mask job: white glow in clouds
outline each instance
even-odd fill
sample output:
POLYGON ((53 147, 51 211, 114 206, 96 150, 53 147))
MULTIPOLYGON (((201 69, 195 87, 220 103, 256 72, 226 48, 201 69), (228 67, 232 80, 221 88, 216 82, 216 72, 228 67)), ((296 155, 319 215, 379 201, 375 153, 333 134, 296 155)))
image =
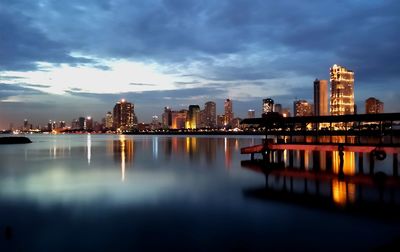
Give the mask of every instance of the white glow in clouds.
POLYGON ((23 82, 24 83, 43 85, 47 85, 51 87, 32 87, 50 93, 61 94, 68 90, 98 93, 110 93, 129 92, 155 90, 163 90, 174 89, 174 77, 158 72, 156 64, 146 64, 122 60, 107 60, 100 63, 110 68, 109 70, 103 70, 95 67, 91 64, 72 66, 66 64, 56 65, 40 62, 39 65, 40 70, 24 72, 12 72, 14 71, 3 72, 4 75, 14 76, 24 78, 6 82, 10 84, 23 82))

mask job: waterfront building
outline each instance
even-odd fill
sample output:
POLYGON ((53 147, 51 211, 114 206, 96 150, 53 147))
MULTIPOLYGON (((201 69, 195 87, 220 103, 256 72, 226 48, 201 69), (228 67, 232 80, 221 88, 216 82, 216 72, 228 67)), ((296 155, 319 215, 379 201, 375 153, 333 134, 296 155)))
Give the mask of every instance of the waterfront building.
POLYGON ((283 108, 282 111, 282 116, 285 117, 290 117, 291 116, 290 109, 288 108, 283 108))
POLYGON ((247 118, 255 118, 255 110, 253 109, 249 109, 247 114, 247 118))
POLYGON ((217 128, 223 128, 225 127, 224 122, 225 122, 225 118, 224 115, 217 115, 217 128))
POLYGON ((160 126, 159 117, 157 115, 153 115, 152 117, 151 128, 152 130, 156 130, 160 128, 160 126))
POLYGON ((262 114, 262 116, 266 115, 268 113, 273 112, 273 109, 274 103, 273 99, 269 98, 265 99, 263 99, 262 114))
POLYGON ((365 113, 368 114, 373 114, 384 113, 384 103, 377 99, 373 97, 369 97, 365 102, 365 113))
POLYGON ((85 130, 93 130, 93 121, 92 117, 88 116, 90 117, 86 117, 85 122, 85 130))
POLYGON ((78 122, 78 128, 76 129, 83 130, 86 128, 86 121, 84 117, 79 117, 78 122))
POLYGON ((278 104, 274 104, 273 107, 273 112, 275 112, 281 114, 282 114, 282 104, 276 103, 278 104))
POLYGON ((233 108, 233 104, 231 99, 226 99, 224 103, 224 126, 229 126, 234 117, 233 108))
POLYGON ((312 116, 313 114, 313 105, 307 101, 305 100, 298 100, 294 102, 294 116, 312 116))
POLYGON ((330 107, 330 115, 341 115, 354 114, 354 72, 343 67, 335 64, 330 69, 331 94, 330 107))
POLYGON ((172 124, 170 128, 173 129, 184 129, 186 124, 188 114, 188 110, 181 110, 179 111, 173 111, 171 112, 172 120, 172 124))
POLYGON ((191 129, 197 129, 200 125, 200 109, 199 105, 190 105, 186 122, 186 128, 191 129))
POLYGON ((108 129, 112 129, 113 127, 113 116, 111 112, 109 112, 111 111, 107 112, 105 119, 105 128, 108 129))
POLYGON ((121 131, 126 130, 132 129, 137 122, 137 119, 134 112, 134 104, 126 101, 127 100, 123 99, 119 101, 118 101, 114 107, 113 112, 113 127, 116 129, 121 131))
POLYGON ((163 128, 167 129, 171 127, 172 125, 172 112, 170 107, 164 107, 164 113, 162 115, 162 124, 163 128))
POLYGON ((314 82, 314 115, 317 116, 325 116, 329 115, 329 111, 328 106, 329 108, 328 95, 328 81, 326 80, 322 80, 316 79, 314 82))
POLYGON ((217 124, 216 121, 216 103, 212 101, 209 101, 205 103, 204 112, 204 126, 208 128, 215 128, 217 124))

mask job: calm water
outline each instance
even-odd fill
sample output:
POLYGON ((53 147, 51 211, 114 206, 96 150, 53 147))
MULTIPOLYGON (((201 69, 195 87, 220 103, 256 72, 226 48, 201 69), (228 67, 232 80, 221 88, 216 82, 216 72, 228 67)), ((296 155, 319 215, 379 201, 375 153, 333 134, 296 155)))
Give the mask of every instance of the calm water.
MULTIPOLYGON (((74 135, 52 136, 39 135, 30 137, 34 143, 27 145, 0 145, 0 227, 2 234, 0 241, 0 251, 146 251, 150 250, 193 251, 250 251, 277 250, 308 251, 313 250, 336 251, 355 251, 376 249, 400 239, 400 221, 396 218, 383 218, 348 213, 295 202, 253 197, 248 192, 255 188, 265 188, 266 178, 261 174, 242 167, 240 161, 249 158, 240 154, 240 148, 261 143, 262 137, 204 137, 160 136, 74 135), (6 226, 12 227, 12 238, 7 240, 4 231, 6 226)), ((348 202, 357 201, 357 188, 350 185, 345 186, 346 195, 341 195, 341 184, 320 186, 334 206, 344 200, 348 202)), ((295 155, 295 165, 300 162, 311 168, 313 159, 306 153, 305 158, 295 155)), ((376 169, 391 170, 389 158, 386 162, 376 163, 376 169)), ((274 178, 266 184, 281 183, 278 178, 274 178)), ((391 195, 397 200, 398 191, 393 191, 391 195)), ((347 159, 357 160, 351 153, 347 159)))

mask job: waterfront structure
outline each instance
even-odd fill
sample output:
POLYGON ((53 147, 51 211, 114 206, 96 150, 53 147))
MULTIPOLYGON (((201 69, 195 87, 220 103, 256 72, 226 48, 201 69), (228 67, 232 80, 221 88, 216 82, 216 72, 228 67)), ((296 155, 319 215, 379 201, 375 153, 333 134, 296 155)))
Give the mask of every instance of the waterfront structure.
POLYGON ((247 118, 255 118, 255 110, 253 109, 249 109, 247 114, 247 118))
POLYGON ((224 126, 229 126, 234 117, 233 108, 233 104, 231 99, 226 99, 224 103, 224 126))
POLYGON ((85 122, 85 130, 93 130, 93 121, 92 117, 88 116, 90 117, 86 117, 85 122))
POLYGON ((217 128, 223 128, 225 126, 224 123, 224 117, 225 119, 224 115, 217 115, 217 128))
POLYGON ((170 128, 173 129, 184 129, 187 119, 188 114, 188 110, 181 110, 179 111, 172 111, 171 114, 172 120, 172 124, 170 128))
POLYGON ((312 116, 313 114, 313 105, 307 101, 305 100, 298 100, 294 102, 294 116, 298 117, 299 116, 312 116))
POLYGON ((205 103, 204 112, 204 126, 208 128, 215 128, 217 124, 216 121, 216 103, 212 101, 209 101, 205 103))
POLYGON ((111 111, 107 112, 105 119, 105 127, 106 129, 110 129, 113 128, 113 116, 111 112, 109 112, 111 111))
POLYGON ((120 131, 132 129, 137 122, 137 120, 134 111, 134 104, 126 101, 125 99, 120 99, 122 100, 118 101, 114 107, 113 112, 113 124, 114 128, 120 131))
POLYGON ((199 105, 190 105, 186 122, 186 128, 191 129, 196 129, 199 127, 200 123, 200 109, 199 105))
POLYGON ((282 104, 276 103, 278 104, 274 104, 273 107, 273 112, 275 112, 281 114, 282 114, 282 104))
POLYGON ((152 117, 151 128, 152 130, 156 130, 160 128, 160 126, 159 117, 157 115, 153 115, 152 117))
POLYGON ((365 102, 365 113, 368 114, 373 114, 384 113, 384 103, 377 99, 373 97, 369 97, 365 102))
POLYGON ((265 99, 263 99, 262 114, 263 116, 267 114, 268 113, 273 112, 273 109, 274 103, 273 99, 269 98, 265 99))
POLYGON ((171 127, 172 125, 172 111, 170 107, 164 107, 164 113, 162 115, 162 124, 163 128, 167 129, 171 127))
POLYGON ((330 69, 331 94, 330 107, 330 115, 345 115, 354 114, 354 72, 343 67, 335 64, 330 69))
POLYGON ((328 110, 329 105, 328 98, 328 81, 326 80, 322 80, 316 79, 314 82, 314 115, 319 116, 325 116, 329 115, 329 108, 328 110))
POLYGON ((290 109, 288 108, 283 108, 282 111, 282 116, 285 117, 290 117, 291 116, 290 109))
POLYGON ((86 128, 86 121, 84 117, 79 117, 78 122, 78 128, 76 129, 83 130, 86 128))

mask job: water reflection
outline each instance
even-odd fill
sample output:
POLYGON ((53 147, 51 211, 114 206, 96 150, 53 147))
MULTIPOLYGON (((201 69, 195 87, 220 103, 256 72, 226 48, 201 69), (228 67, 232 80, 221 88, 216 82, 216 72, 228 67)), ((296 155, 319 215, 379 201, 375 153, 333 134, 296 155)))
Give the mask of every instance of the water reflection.
POLYGON ((91 136, 90 132, 87 136, 87 159, 89 166, 91 162, 91 150, 92 152, 91 147, 91 136))
MULTIPOLYGON (((398 154, 388 155, 385 160, 379 160, 369 153, 367 154, 344 151, 327 151, 309 150, 308 145, 299 145, 297 149, 272 152, 269 159, 262 161, 243 161, 242 166, 265 174, 266 182, 265 187, 261 188, 263 195, 285 199, 287 196, 278 196, 284 192, 291 194, 290 198, 297 202, 299 197, 302 199, 305 197, 312 203, 320 202, 322 197, 335 206, 341 208, 358 208, 367 202, 375 207, 388 206, 394 202, 397 208, 400 208, 400 181, 398 178, 398 154), (364 168, 364 163, 368 164, 369 170, 364 168)), ((346 139, 343 137, 332 137, 334 142, 342 143, 345 141, 349 142, 354 141, 350 138, 346 139)), ((361 208, 368 212, 369 208, 361 208)))
POLYGON ((114 158, 114 160, 118 163, 120 163, 121 175, 121 181, 124 182, 126 177, 125 175, 126 173, 126 165, 132 163, 134 159, 135 151, 134 141, 133 138, 128 138, 124 135, 119 135, 119 139, 117 140, 113 140, 112 143, 112 147, 113 145, 112 151, 114 158))

